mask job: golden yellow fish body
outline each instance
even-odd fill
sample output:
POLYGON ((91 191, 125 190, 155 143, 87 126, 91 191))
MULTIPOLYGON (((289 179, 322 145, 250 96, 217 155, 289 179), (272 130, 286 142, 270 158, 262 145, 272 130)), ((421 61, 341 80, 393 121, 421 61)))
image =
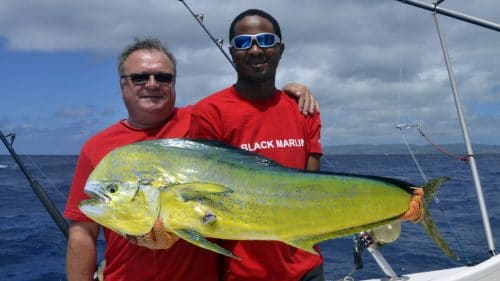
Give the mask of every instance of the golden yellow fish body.
MULTIPOLYGON (((135 143, 119 148, 109 153, 99 164, 89 177, 85 191, 94 198, 80 202, 80 208, 86 215, 100 224, 124 235, 142 235, 150 231, 156 219, 160 218, 167 230, 196 245, 230 256, 230 252, 208 241, 205 237, 236 240, 277 240, 314 253, 312 245, 324 240, 356 233, 398 219, 408 208, 411 198, 411 184, 399 180, 372 176, 330 173, 311 173, 283 167, 270 160, 242 150, 232 148, 218 143, 180 139, 168 139, 135 143)), ((429 184, 432 193, 445 179, 438 179, 429 184)))

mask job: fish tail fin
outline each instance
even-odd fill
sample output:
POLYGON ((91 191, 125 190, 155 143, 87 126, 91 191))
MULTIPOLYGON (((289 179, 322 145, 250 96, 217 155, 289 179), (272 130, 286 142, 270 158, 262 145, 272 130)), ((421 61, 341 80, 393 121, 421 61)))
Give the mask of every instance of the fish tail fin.
POLYGON ((425 210, 426 208, 427 210, 428 206, 433 199, 436 193, 442 184, 447 181, 451 179, 447 177, 439 177, 431 180, 426 183, 423 187, 425 193, 424 194, 424 200, 423 202, 425 210))
POLYGON ((431 180, 424 185, 423 190, 424 188, 423 206, 425 214, 423 218, 420 222, 423 226, 426 232, 440 249, 447 255, 451 258, 458 261, 459 257, 455 255, 446 242, 443 236, 437 227, 428 210, 429 205, 440 186, 445 182, 450 179, 446 177, 440 177, 431 180))

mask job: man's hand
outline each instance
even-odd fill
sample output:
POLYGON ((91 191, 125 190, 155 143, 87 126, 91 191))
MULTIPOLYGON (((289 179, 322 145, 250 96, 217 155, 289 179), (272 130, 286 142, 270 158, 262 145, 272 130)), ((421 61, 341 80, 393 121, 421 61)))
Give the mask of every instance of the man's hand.
POLYGON ((284 86, 283 91, 289 95, 298 98, 298 102, 299 110, 305 115, 311 114, 318 110, 319 113, 319 104, 317 100, 313 96, 309 88, 304 85, 297 83, 289 83, 284 86))

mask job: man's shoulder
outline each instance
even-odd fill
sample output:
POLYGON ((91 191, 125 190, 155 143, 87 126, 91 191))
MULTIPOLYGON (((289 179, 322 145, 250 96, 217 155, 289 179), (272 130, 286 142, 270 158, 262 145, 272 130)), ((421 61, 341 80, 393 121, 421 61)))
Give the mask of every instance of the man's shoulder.
POLYGON ((297 98, 286 93, 282 90, 277 90, 277 92, 276 92, 279 96, 280 97, 280 101, 287 102, 295 106, 299 105, 298 104, 298 98, 297 98))
POLYGON ((186 105, 188 106, 180 107, 175 109, 175 115, 178 119, 179 118, 189 117, 191 113, 194 106, 195 105, 186 105))
POLYGON ((110 136, 115 135, 116 133, 125 129, 125 126, 121 123, 124 121, 119 121, 92 135, 84 144, 84 146, 91 146, 96 145, 102 142, 106 141, 106 139, 110 136))
POLYGON ((231 86, 229 87, 228 87, 213 93, 202 99, 194 105, 195 109, 205 105, 217 103, 228 99, 233 97, 233 87, 231 86))

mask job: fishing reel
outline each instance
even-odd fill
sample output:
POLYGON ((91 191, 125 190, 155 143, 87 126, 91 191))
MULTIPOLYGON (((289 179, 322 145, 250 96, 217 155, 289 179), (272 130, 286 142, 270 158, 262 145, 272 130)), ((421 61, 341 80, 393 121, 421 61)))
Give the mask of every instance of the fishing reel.
POLYGON ((394 222, 365 231, 355 235, 353 239, 354 244, 353 247, 354 263, 355 269, 359 269, 363 268, 362 256, 362 252, 365 248, 370 252, 377 263, 389 279, 387 280, 404 280, 396 274, 378 250, 378 248, 384 245, 395 241, 399 236, 401 232, 401 222, 398 220, 394 221, 394 222))
POLYGON ((355 235, 353 239, 354 245, 354 250, 355 264, 361 266, 356 268, 362 268, 361 253, 364 249, 374 248, 375 247, 377 248, 389 243, 394 242, 399 236, 401 232, 401 225, 400 221, 396 220, 396 221, 360 233, 355 235))

